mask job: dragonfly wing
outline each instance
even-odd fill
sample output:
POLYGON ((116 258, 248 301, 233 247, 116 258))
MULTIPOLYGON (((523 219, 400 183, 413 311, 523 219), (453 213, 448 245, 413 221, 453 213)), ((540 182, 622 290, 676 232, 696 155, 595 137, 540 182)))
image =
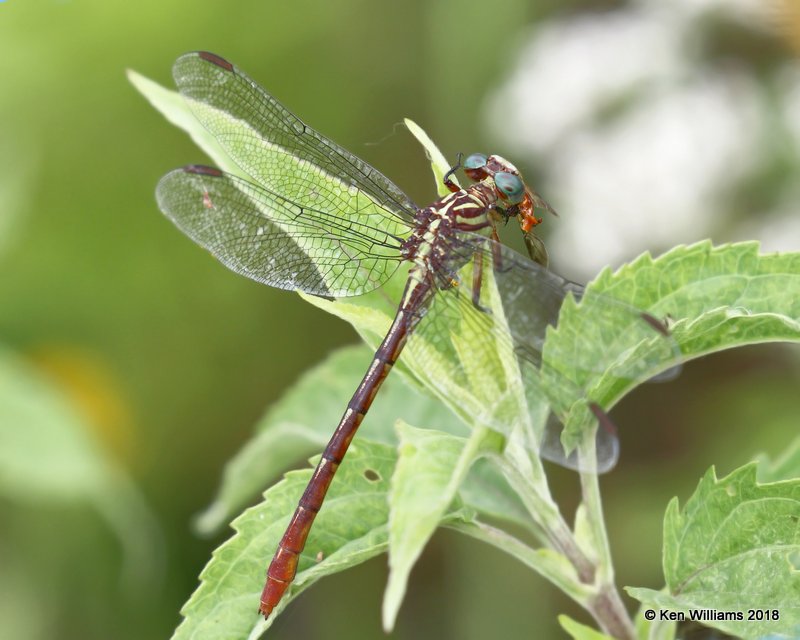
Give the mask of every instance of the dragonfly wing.
POLYGON ((542 239, 535 234, 532 229, 523 235, 523 239, 530 259, 546 268, 549 263, 549 256, 545 245, 542 239))
POLYGON ((397 186, 371 166, 309 127, 233 64, 211 53, 196 52, 183 55, 174 64, 173 75, 180 92, 187 101, 195 115, 212 134, 237 165, 258 184, 300 205, 341 212, 373 226, 379 226, 396 235, 404 235, 413 224, 416 206, 397 186))
POLYGON ((415 348, 424 354, 421 368, 427 381, 454 405, 463 408, 468 419, 481 421, 505 434, 526 421, 541 456, 570 468, 580 468, 581 459, 565 447, 560 431, 582 419, 581 433, 595 433, 596 460, 589 463, 595 471, 608 471, 616 461, 618 448, 614 425, 593 398, 600 398, 611 384, 615 389, 641 381, 675 360, 677 346, 663 326, 639 310, 609 296, 585 292, 582 286, 563 278, 486 237, 462 233, 451 243, 452 269, 458 271, 458 278, 440 278, 445 284, 409 343, 417 340, 424 344, 415 348), (565 304, 573 305, 579 298, 587 308, 579 314, 570 313, 566 326, 558 326, 565 304), (482 262, 482 284, 476 305, 472 286, 476 259, 482 262), (550 408, 556 418, 545 419, 550 408), (585 320, 584 324, 576 324, 575 317, 585 320))
POLYGON ((558 213, 539 193, 532 189, 533 188, 528 187, 528 191, 534 207, 534 210, 542 210, 546 211, 550 214, 558 217, 558 213))
POLYGON ((596 473, 606 473, 615 467, 620 455, 620 446, 616 427, 610 417, 597 404, 589 403, 587 407, 597 423, 585 432, 592 437, 590 453, 579 452, 578 447, 566 446, 565 442, 575 441, 573 438, 564 439, 564 422, 554 413, 550 413, 541 436, 538 441, 538 454, 543 458, 566 468, 576 471, 592 471, 596 473))
POLYGON ((191 165, 164 175, 157 187, 156 196, 160 209, 185 233, 231 269, 254 280, 282 289, 299 290, 316 295, 337 297, 357 295, 376 288, 390 278, 400 262, 399 241, 380 229, 346 220, 329 212, 302 206, 247 181, 207 166, 191 165))
POLYGON ((679 359, 680 349, 663 323, 647 312, 609 294, 587 290, 581 285, 566 279, 504 246, 488 246, 487 240, 481 238, 484 254, 495 253, 493 279, 503 306, 503 310, 514 345, 518 353, 538 364, 544 374, 566 379, 583 389, 591 389, 602 382, 601 377, 611 374, 619 383, 631 384, 643 382, 679 359), (569 322, 563 322, 565 306, 570 306, 569 322), (581 308, 579 313, 573 309, 578 302, 581 308))
MULTIPOLYGON (((680 348, 664 326, 648 313, 607 293, 596 293, 561 277, 505 247, 490 247, 484 254, 495 253, 493 279, 515 351, 525 369, 525 361, 537 364, 540 386, 557 419, 548 422, 539 445, 543 456, 571 468, 578 468, 580 463, 566 444, 577 445, 581 434, 594 434, 594 454, 586 457, 595 472, 612 468, 618 455, 616 431, 610 419, 595 399, 609 396, 618 397, 623 391, 649 379, 655 374, 680 360, 680 348), (560 433, 565 424, 568 433, 560 433)), ((631 301, 630 291, 621 291, 631 301)))

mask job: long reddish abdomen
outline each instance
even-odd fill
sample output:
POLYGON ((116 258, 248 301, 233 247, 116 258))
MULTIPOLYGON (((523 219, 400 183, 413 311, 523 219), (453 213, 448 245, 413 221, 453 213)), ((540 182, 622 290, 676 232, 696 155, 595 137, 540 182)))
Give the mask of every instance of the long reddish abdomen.
POLYGON ((352 439, 366 414, 378 390, 388 374, 401 351, 411 328, 420 316, 429 284, 410 280, 403 304, 386 336, 378 349, 368 370, 350 401, 305 490, 267 570, 267 579, 261 597, 260 612, 267 618, 278 603, 295 576, 300 554, 303 550, 310 530, 316 516, 322 506, 327 491, 352 439))

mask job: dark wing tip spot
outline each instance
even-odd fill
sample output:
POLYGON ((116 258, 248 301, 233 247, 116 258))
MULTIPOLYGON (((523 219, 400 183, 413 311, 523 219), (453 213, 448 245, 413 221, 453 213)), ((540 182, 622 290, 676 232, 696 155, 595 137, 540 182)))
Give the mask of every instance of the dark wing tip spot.
POLYGON ((222 57, 210 52, 200 51, 196 53, 200 58, 204 60, 222 68, 228 71, 233 71, 233 65, 222 57))
POLYGON ((599 426, 609 434, 614 436, 617 432, 615 424, 604 410, 595 402, 590 402, 588 406, 592 413, 598 421, 599 426))
POLYGON ((669 337, 671 334, 665 320, 660 320, 653 316, 643 311, 640 315, 641 315, 642 319, 656 331, 665 337, 669 337))
POLYGON ((217 168, 204 165, 187 165, 182 168, 184 172, 192 174, 197 174, 210 176, 215 177, 223 177, 223 172, 217 168))

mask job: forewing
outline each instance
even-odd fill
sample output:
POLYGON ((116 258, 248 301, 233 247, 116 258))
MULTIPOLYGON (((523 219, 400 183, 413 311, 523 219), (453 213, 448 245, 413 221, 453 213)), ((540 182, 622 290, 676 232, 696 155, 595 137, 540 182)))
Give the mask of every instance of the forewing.
POLYGON ((413 222, 416 206, 399 188, 374 168, 309 127, 235 66, 214 54, 202 52, 184 54, 174 63, 173 74, 178 88, 196 116, 212 134, 239 167, 257 183, 301 206, 339 213, 397 236, 406 235, 413 222))
POLYGON ((390 277, 400 261, 399 241, 384 231, 326 211, 300 205, 249 182, 211 167, 192 165, 168 173, 159 182, 156 192, 159 207, 182 231, 233 270, 252 279, 278 288, 303 291, 310 294, 336 297, 358 295, 378 287, 390 277))

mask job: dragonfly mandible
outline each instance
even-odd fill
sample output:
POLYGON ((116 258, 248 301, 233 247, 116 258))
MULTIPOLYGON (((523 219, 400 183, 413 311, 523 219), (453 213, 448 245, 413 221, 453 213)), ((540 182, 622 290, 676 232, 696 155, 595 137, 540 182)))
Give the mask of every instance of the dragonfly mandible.
MULTIPOLYGON (((445 398, 454 390, 430 363, 444 361, 473 382, 474 404, 466 394, 462 411, 471 419, 507 434, 526 413, 524 397, 541 392, 536 376, 542 364, 542 347, 547 327, 555 324, 563 301, 570 293, 580 297, 582 288, 497 242, 494 222, 516 216, 526 233, 537 223, 534 208, 550 209, 524 182, 515 167, 498 156, 468 156, 464 170, 475 183, 461 190, 447 173, 445 183, 452 192, 423 209, 416 206, 400 189, 375 169, 306 125, 234 65, 213 53, 197 52, 182 55, 172 68, 176 84, 196 116, 240 169, 242 175, 233 175, 209 166, 191 165, 170 172, 157 184, 159 208, 185 233, 235 272, 272 286, 330 298, 361 295, 382 286, 404 264, 408 272, 394 319, 321 457, 269 565, 260 605, 261 614, 268 617, 293 579, 310 530, 336 472, 376 393, 405 347, 413 354, 428 386, 445 398), (468 367, 500 353, 508 374, 487 379, 468 367)), ((629 323, 622 331, 633 343, 667 333, 654 318, 630 308, 629 323)), ((614 464, 616 451, 609 419, 597 403, 586 402, 608 446, 600 447, 599 466, 614 464)), ((543 456, 574 467, 557 438, 545 437, 537 444, 543 456)), ((576 371, 603 369, 609 362, 582 364, 579 352, 574 357, 576 371)), ((611 302, 609 306, 618 316, 621 306, 611 302)))

